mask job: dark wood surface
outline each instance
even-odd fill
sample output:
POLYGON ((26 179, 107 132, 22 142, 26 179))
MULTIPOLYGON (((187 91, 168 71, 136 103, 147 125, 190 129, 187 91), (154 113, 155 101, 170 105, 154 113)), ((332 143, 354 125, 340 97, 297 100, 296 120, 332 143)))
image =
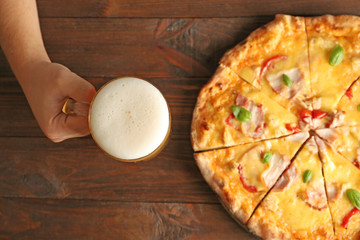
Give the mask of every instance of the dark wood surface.
POLYGON ((301 15, 340 14, 360 14, 360 6, 357 1, 332 1, 318 0, 285 1, 249 0, 200 1, 184 0, 180 1, 148 0, 38 0, 41 25, 46 47, 52 60, 61 63, 88 80, 98 88, 112 78, 120 76, 135 76, 147 79, 156 85, 164 94, 170 105, 173 120, 171 137, 167 146, 160 155, 151 161, 132 164, 118 162, 103 154, 90 137, 69 140, 55 144, 45 138, 35 120, 19 85, 13 75, 4 56, 0 53, 0 239, 209 239, 256 239, 233 221, 222 207, 217 198, 204 181, 193 159, 189 133, 192 114, 198 92, 214 71, 220 58, 226 50, 242 40, 252 31, 272 19, 277 12, 301 15))

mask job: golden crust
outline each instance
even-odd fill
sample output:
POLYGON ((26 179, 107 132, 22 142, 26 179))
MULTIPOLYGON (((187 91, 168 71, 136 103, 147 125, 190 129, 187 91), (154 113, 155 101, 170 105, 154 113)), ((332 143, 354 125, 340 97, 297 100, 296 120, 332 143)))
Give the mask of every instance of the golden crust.
POLYGON ((221 147, 226 146, 224 138, 220 134, 225 131, 223 127, 218 127, 213 124, 213 126, 209 126, 208 120, 214 115, 218 113, 215 109, 210 109, 209 101, 216 101, 217 96, 220 95, 221 91, 230 88, 229 84, 230 86, 235 84, 240 80, 237 76, 228 69, 221 67, 219 67, 212 78, 200 91, 196 105, 194 109, 192 122, 191 129, 191 139, 193 148, 195 151, 200 150, 207 148, 212 148, 206 146, 221 147), (217 127, 217 129, 210 129, 214 131, 209 132, 210 128, 214 128, 217 127), (217 143, 209 143, 209 141, 217 141, 217 143), (212 136, 212 134, 219 134, 216 136, 212 136))
POLYGON ((241 72, 242 68, 250 66, 260 66, 268 59, 263 56, 273 53, 277 55, 287 51, 296 39, 297 38, 304 38, 304 17, 295 17, 287 15, 276 15, 275 20, 259 28, 253 32, 242 42, 227 52, 219 63, 232 69, 237 73, 241 72))
POLYGON ((196 154, 195 152, 194 156, 198 166, 205 180, 209 184, 213 191, 217 193, 220 198, 222 204, 234 219, 244 227, 246 222, 249 218, 251 214, 245 212, 242 208, 236 208, 235 203, 231 197, 231 192, 230 192, 223 188, 225 184, 221 180, 216 178, 214 175, 214 169, 212 169, 210 160, 202 154, 196 154))
POLYGON ((273 220, 272 215, 261 216, 255 215, 249 220, 248 227, 251 232, 256 235, 264 239, 269 240, 275 240, 292 239, 291 234, 290 234, 288 229, 287 229, 283 226, 279 225, 277 221, 274 218, 273 220))
MULTIPOLYGON (((292 46, 297 39, 309 41, 311 37, 318 38, 327 37, 335 43, 339 42, 344 48, 349 62, 360 60, 360 17, 344 15, 338 16, 327 15, 318 17, 296 17, 285 15, 277 15, 275 20, 256 30, 252 33, 242 42, 226 53, 220 61, 220 65, 213 77, 200 92, 196 106, 194 110, 191 128, 191 136, 192 146, 195 151, 209 150, 215 148, 220 148, 258 141, 244 135, 237 135, 224 124, 224 118, 231 113, 230 104, 224 105, 225 95, 229 102, 234 102, 235 94, 234 89, 246 96, 252 95, 258 90, 254 88, 259 88, 258 92, 269 97, 290 111, 299 110, 288 105, 283 99, 278 99, 261 88, 256 81, 260 79, 261 68, 267 60, 273 56, 289 53, 289 49, 300 46, 292 46)), ((238 223, 255 234, 265 239, 303 239, 304 236, 300 236, 289 227, 268 211, 258 208, 256 212, 245 211, 238 202, 232 191, 224 187, 227 183, 220 179, 208 157, 204 157, 204 153, 209 153, 214 151, 195 153, 194 156, 201 172, 207 182, 218 195, 223 206, 238 223)), ((320 226, 309 234, 307 239, 333 239, 327 228, 320 226)), ((300 102, 309 97, 319 97, 312 92, 310 81, 310 73, 306 73, 305 77, 308 82, 300 102)), ((296 66, 308 72, 309 65, 303 64, 302 60, 298 61, 294 57, 293 62, 301 62, 300 66, 296 66)), ((303 49, 306 53, 301 57, 306 59, 307 64, 312 64, 312 60, 307 55, 307 51, 303 49)), ((270 134, 261 139, 269 139, 270 134)), ((276 139, 283 135, 275 135, 276 139)), ((307 50, 311 48, 306 44, 307 50)), ((339 91, 340 95, 344 93, 339 91)))
POLYGON ((307 31, 317 32, 317 33, 335 37, 346 37, 352 44, 353 42, 353 47, 357 47, 360 48, 358 44, 360 36, 359 37, 360 27, 360 17, 356 16, 348 15, 341 15, 337 16, 329 15, 323 15, 325 16, 313 17, 309 17, 305 18, 305 22, 307 31))
POLYGON ((249 221, 248 226, 249 230, 254 234, 266 240, 274 240, 297 239, 316 239, 331 240, 335 238, 329 234, 327 229, 323 228, 323 226, 319 226, 316 231, 309 233, 305 238, 295 233, 285 225, 280 223, 277 219, 273 217, 272 213, 268 211, 264 212, 260 211, 255 213, 249 221))

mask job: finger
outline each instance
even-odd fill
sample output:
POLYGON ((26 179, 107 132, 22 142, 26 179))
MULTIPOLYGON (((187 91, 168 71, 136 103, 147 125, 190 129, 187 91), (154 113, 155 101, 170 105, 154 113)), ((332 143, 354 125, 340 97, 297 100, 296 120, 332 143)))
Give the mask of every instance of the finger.
POLYGON ((84 79, 80 77, 76 74, 72 72, 69 72, 69 75, 64 82, 63 89, 64 93, 71 98, 72 98, 77 101, 91 102, 96 92, 96 91, 93 85, 84 79))
POLYGON ((53 141, 56 142, 60 142, 67 139, 71 138, 87 136, 90 132, 88 122, 88 118, 80 116, 72 115, 68 115, 63 113, 59 113, 53 120, 53 124, 52 129, 55 134, 51 136, 47 136, 53 141))

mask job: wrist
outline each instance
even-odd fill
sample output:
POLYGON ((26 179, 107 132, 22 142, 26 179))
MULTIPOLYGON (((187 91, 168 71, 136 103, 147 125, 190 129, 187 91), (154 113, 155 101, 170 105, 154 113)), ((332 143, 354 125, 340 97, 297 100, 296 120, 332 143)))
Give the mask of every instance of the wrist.
POLYGON ((15 64, 11 64, 11 67, 16 77, 21 85, 25 84, 33 78, 37 71, 41 70, 41 68, 50 63, 51 63, 51 61, 45 51, 45 54, 35 56, 24 59, 23 59, 15 64))

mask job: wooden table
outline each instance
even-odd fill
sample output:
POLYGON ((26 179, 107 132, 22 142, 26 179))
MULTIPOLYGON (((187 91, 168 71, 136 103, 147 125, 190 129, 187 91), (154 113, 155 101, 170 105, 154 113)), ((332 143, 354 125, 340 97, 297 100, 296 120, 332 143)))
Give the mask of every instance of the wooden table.
POLYGON ((193 159, 189 133, 192 113, 199 90, 208 80, 224 52, 242 40, 256 28, 273 19, 275 13, 299 15, 342 14, 360 14, 360 4, 356 1, 345 1, 305 0, 299 1, 279 0, 275 1, 227 0, 220 1, 210 0, 197 1, 189 0, 166 1, 160 0, 38 0, 42 31, 46 47, 52 60, 61 63, 88 80, 98 88, 110 79, 120 76, 135 76, 149 80, 161 89, 170 105, 173 120, 171 139, 164 151, 156 158, 150 161, 133 164, 121 163, 110 158, 101 152, 90 137, 69 140, 56 144, 44 137, 33 116, 19 85, 13 75, 4 56, 0 53, 0 221, 0 239, 208 239, 256 239, 234 222, 219 203, 216 196, 204 181, 193 159))

